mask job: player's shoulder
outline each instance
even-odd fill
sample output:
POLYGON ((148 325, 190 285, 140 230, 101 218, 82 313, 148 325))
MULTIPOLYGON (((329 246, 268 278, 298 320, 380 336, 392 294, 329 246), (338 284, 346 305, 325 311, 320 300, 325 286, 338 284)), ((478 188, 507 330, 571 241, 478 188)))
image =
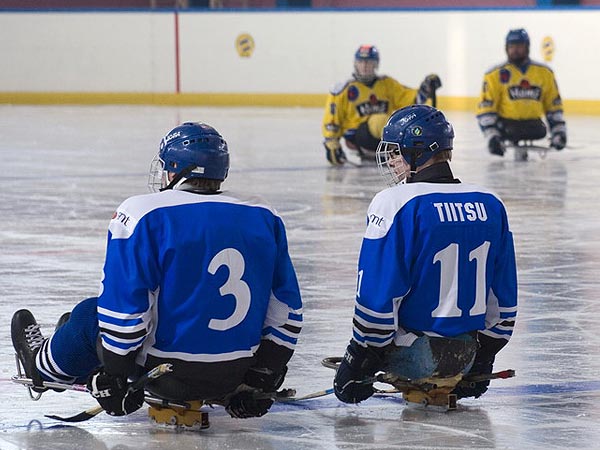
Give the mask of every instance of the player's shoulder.
POLYGON ((231 204, 253 208, 263 209, 273 215, 279 217, 279 215, 275 208, 265 199, 259 195, 247 193, 242 193, 230 191, 225 191, 220 194, 220 201, 227 202, 231 204))
POLYGON ((379 83, 389 85, 396 85, 403 86, 399 81, 392 77, 387 75, 379 75, 378 77, 377 75, 376 83, 379 83))
POLYGON ((397 212, 413 200, 425 196, 441 195, 450 194, 472 194, 492 197, 496 201, 502 203, 501 198, 492 190, 475 184, 467 183, 436 183, 421 182, 404 184, 391 187, 379 192, 374 198, 371 204, 374 208, 381 208, 383 204, 393 212, 397 212))
POLYGON ((355 80, 351 78, 344 81, 338 82, 333 85, 330 90, 330 94, 336 96, 340 94, 355 80))
POLYGON ((496 64, 490 67, 485 71, 484 75, 487 76, 499 71, 503 69, 508 69, 510 65, 507 60, 503 62, 498 64, 496 64))
POLYGON ((488 196, 501 204, 503 204, 501 197, 493 190, 489 188, 475 184, 471 183, 461 183, 455 186, 460 186, 457 191, 458 192, 477 194, 481 194, 483 196, 488 196))
POLYGON ((272 214, 277 215, 275 209, 264 199, 260 196, 242 193, 238 194, 226 191, 215 194, 200 194, 187 191, 174 189, 156 193, 152 193, 133 196, 127 199, 119 206, 118 211, 123 211, 134 217, 138 220, 150 213, 162 209, 195 204, 208 204, 215 203, 237 205, 251 207, 261 208, 271 212, 272 214))
POLYGON ((419 200, 425 200, 429 205, 433 202, 444 202, 448 194, 460 194, 465 200, 475 202, 484 201, 498 211, 504 210, 504 206, 501 200, 492 190, 472 184, 464 183, 429 183, 422 182, 398 185, 388 188, 375 195, 369 207, 367 220, 368 224, 364 238, 371 239, 377 239, 385 236, 395 223, 407 225, 411 222, 414 211, 418 210, 423 203, 419 200))
POLYGON ((165 196, 160 193, 148 193, 146 194, 141 194, 132 196, 124 200, 117 209, 117 212, 122 211, 126 212, 137 219, 141 218, 149 212, 161 206, 161 202, 160 199, 164 199, 165 196))
POLYGON ((538 61, 530 60, 529 65, 529 67, 534 68, 538 70, 545 71, 549 72, 553 74, 553 70, 547 65, 538 61))

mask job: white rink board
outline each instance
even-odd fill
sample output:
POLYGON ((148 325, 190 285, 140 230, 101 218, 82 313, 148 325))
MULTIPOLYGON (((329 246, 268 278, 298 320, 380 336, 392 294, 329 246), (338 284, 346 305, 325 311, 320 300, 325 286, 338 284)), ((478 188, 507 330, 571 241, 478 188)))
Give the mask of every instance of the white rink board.
MULTIPOLYGON (((524 27, 531 33, 531 57, 542 61, 541 42, 546 35, 553 38, 556 49, 554 59, 548 64, 555 70, 563 99, 600 100, 600 85, 594 76, 600 69, 600 60, 595 58, 600 8, 581 11, 511 10, 292 12, 205 12, 185 11, 179 13, 180 47, 180 81, 182 93, 274 93, 325 94, 333 84, 350 76, 355 48, 364 43, 377 44, 382 54, 380 72, 393 76, 409 86, 417 86, 427 73, 438 73, 444 84, 439 95, 463 97, 478 96, 484 71, 504 60, 504 39, 509 28, 524 27), (236 37, 249 32, 257 47, 250 58, 241 58, 235 50, 236 37)), ((3 63, 0 79, 1 90, 7 92, 109 92, 173 93, 176 89, 175 16, 173 12, 65 12, 0 13, 0 59, 3 63)))

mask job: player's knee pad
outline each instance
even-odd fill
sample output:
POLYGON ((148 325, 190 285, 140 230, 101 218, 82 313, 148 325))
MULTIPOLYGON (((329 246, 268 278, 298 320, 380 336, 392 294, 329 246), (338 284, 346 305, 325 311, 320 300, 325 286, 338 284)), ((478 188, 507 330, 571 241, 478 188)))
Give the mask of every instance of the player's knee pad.
POLYGON ((385 371, 406 379, 415 380, 427 378, 439 378, 452 377, 462 373, 466 373, 473 363, 477 348, 477 340, 468 334, 452 338, 443 338, 424 336, 418 337, 410 347, 396 347, 386 353, 385 362, 385 371))
POLYGON ((369 117, 367 121, 368 130, 372 137, 373 137, 379 141, 382 136, 383 130, 389 118, 389 114, 381 113, 379 114, 374 114, 369 117))

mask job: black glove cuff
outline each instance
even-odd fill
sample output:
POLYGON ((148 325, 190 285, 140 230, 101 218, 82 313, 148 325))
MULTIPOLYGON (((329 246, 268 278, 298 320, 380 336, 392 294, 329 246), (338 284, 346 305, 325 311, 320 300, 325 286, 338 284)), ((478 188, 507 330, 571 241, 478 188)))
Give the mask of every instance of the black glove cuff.
POLYGON ((262 390, 264 392, 274 392, 282 385, 287 371, 287 366, 284 366, 282 370, 277 372, 265 367, 251 367, 246 373, 244 379, 244 383, 249 386, 262 390))
POLYGON ((356 341, 352 340, 348 346, 344 355, 344 360, 352 367, 359 370, 365 374, 372 375, 383 367, 383 360, 381 354, 382 351, 374 349, 370 347, 361 347, 356 341))

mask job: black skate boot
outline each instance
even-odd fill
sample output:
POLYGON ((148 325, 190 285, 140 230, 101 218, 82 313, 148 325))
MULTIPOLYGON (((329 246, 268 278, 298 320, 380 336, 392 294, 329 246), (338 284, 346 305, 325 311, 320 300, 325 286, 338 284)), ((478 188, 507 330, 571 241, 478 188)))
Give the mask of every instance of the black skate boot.
POLYGON ((34 385, 31 389, 38 393, 44 392, 48 389, 43 387, 43 382, 42 378, 36 367, 35 359, 38 352, 45 339, 42 334, 40 328, 31 312, 25 308, 14 313, 11 324, 11 333, 12 341, 18 357, 27 377, 31 379, 34 385))

